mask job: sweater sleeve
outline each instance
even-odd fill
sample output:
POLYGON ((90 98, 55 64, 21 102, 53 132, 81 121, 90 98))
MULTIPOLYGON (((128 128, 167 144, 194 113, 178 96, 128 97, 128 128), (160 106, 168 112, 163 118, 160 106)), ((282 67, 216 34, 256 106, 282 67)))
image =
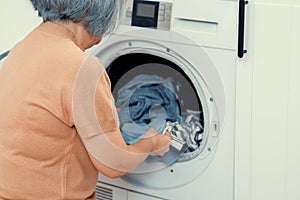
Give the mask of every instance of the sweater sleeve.
POLYGON ((126 145, 120 132, 118 119, 113 97, 111 93, 109 77, 101 63, 96 57, 89 57, 83 64, 79 72, 75 82, 73 96, 73 113, 75 125, 78 133, 81 138, 84 145, 89 154, 98 161, 111 169, 125 172, 129 172, 142 162, 144 161, 149 154, 152 147, 152 139, 148 138, 134 145, 126 145))
POLYGON ((119 129, 118 117, 114 103, 114 99, 111 93, 110 81, 108 76, 100 60, 92 56, 88 56, 81 66, 76 78, 73 93, 73 114, 75 125, 79 133, 82 138, 89 138, 96 135, 103 134, 110 132, 115 131, 119 129))

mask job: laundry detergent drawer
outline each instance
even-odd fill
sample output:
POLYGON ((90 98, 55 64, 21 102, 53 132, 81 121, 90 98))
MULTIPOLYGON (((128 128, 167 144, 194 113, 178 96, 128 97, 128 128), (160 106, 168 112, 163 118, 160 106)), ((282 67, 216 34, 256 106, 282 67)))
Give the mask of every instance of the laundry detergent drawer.
POLYGON ((199 44, 204 46, 208 46, 229 49, 235 50, 237 45, 236 46, 237 36, 237 1, 223 0, 189 0, 188 2, 185 0, 176 0, 173 5, 172 23, 171 29, 178 32, 182 33, 191 38, 199 44))

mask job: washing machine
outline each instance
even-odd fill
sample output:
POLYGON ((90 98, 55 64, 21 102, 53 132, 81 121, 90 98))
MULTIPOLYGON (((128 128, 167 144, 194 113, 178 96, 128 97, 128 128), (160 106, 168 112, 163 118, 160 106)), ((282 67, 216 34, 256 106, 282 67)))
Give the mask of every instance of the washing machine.
POLYGON ((121 18, 121 23, 116 33, 104 39, 99 45, 89 51, 101 59, 111 80, 112 92, 117 102, 119 90, 125 85, 136 77, 142 75, 158 76, 164 79, 172 78, 181 113, 190 112, 200 113, 203 129, 201 133, 201 140, 196 141, 196 147, 181 149, 178 154, 171 155, 171 159, 164 159, 165 156, 148 159, 136 169, 124 176, 116 179, 108 178, 100 174, 96 189, 97 199, 106 200, 144 200, 165 199, 180 200, 185 199, 234 200, 234 162, 235 108, 235 87, 237 42, 237 1, 231 0, 138 0, 127 0, 121 18))
MULTIPOLYGON (((164 79, 171 79, 173 84, 181 113, 199 113, 202 129, 200 136, 193 147, 186 147, 179 150, 172 147, 170 151, 162 157, 151 157, 131 172, 119 178, 111 179, 100 174, 96 188, 96 195, 98 200, 144 200, 167 199, 175 200, 190 199, 221 200, 234 200, 234 163, 235 113, 235 89, 237 42, 237 22, 238 14, 236 0, 126 0, 120 16, 120 24, 117 31, 112 35, 104 38, 101 44, 89 50, 90 53, 100 58, 106 69, 111 80, 112 92, 116 100, 118 99, 118 91, 131 80, 140 75, 158 76, 164 79)), ((0 56, 0 69, 7 52, 0 56)))

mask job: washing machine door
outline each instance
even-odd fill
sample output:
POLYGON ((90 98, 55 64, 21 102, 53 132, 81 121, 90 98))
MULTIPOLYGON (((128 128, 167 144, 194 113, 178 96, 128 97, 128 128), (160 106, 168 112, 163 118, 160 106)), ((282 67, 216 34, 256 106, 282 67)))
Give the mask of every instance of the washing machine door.
POLYGON ((215 153, 224 121, 225 113, 225 96, 224 89, 221 78, 214 64, 203 48, 198 45, 188 38, 175 32, 144 29, 124 33, 112 36, 104 40, 101 45, 92 50, 92 54, 96 55, 102 62, 106 68, 112 84, 112 92, 117 102, 122 89, 137 77, 159 77, 163 80, 171 80, 172 85, 172 90, 176 95, 181 116, 183 120, 187 124, 191 123, 190 119, 194 117, 199 122, 202 130, 189 129, 191 133, 189 139, 181 150, 171 147, 170 151, 161 157, 157 156, 149 156, 144 163, 122 178, 132 184, 136 184, 151 188, 170 188, 177 187, 192 181, 204 171, 209 165, 215 153))

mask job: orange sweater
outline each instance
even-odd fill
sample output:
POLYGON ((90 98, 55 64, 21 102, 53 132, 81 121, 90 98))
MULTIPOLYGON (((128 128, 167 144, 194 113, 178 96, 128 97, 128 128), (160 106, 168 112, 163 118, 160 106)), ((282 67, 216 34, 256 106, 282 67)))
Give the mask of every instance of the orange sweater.
MULTIPOLYGON (((0 72, 0 199, 36 199, 40 200, 71 199, 95 199, 94 189, 97 181, 98 173, 90 160, 87 152, 75 129, 72 110, 72 93, 76 76, 80 66, 88 56, 72 41, 72 34, 66 29, 50 22, 43 23, 12 49, 0 72)), ((109 82, 106 72, 102 81, 109 82)), ((118 129, 117 124, 112 124, 111 129, 118 129)))

